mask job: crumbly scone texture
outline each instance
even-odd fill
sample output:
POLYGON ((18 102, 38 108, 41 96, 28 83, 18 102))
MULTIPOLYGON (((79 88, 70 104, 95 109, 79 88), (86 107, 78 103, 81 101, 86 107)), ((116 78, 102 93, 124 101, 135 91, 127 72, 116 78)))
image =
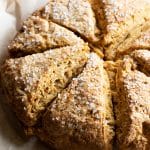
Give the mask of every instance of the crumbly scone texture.
POLYGON ((100 149, 112 149, 112 142, 114 134, 113 128, 114 126, 114 119, 112 110, 112 106, 110 90, 109 80, 103 65, 103 60, 98 57, 95 53, 91 53, 88 61, 82 73, 78 77, 73 79, 70 85, 59 94, 57 98, 48 108, 47 112, 43 115, 43 128, 35 133, 44 141, 47 141, 49 144, 57 149, 70 149, 74 150, 81 149, 95 149, 93 150, 100 149))
POLYGON ((88 0, 49 0, 49 2, 45 7, 41 9, 41 11, 33 13, 36 15, 40 15, 45 18, 50 19, 59 24, 66 27, 79 34, 83 37, 93 42, 97 42, 99 36, 100 30, 97 28, 96 23, 95 15, 90 4, 88 0))
POLYGON ((146 150, 147 146, 149 146, 148 143, 148 139, 143 132, 143 122, 144 122, 150 119, 150 77, 147 76, 143 73, 137 70, 136 69, 134 65, 133 59, 126 57, 120 65, 118 69, 116 81, 117 92, 118 94, 118 100, 115 106, 116 122, 116 130, 117 142, 119 149, 125 150, 128 149, 142 150, 146 150))
POLYGON ((105 57, 110 60, 114 59, 116 54, 116 50, 119 45, 123 43, 126 38, 128 38, 128 35, 132 33, 132 34, 135 38, 139 36, 141 31, 141 29, 145 28, 145 23, 146 25, 150 18, 150 1, 148 0, 89 0, 95 13, 95 15, 97 19, 98 26, 101 30, 102 36, 101 43, 103 47, 105 50, 105 57))
POLYGON ((9 46, 8 49, 11 55, 15 59, 8 59, 0 69, 3 88, 8 98, 7 102, 10 104, 25 129, 27 134, 38 136, 41 140, 47 143, 53 148, 65 150, 77 150, 116 149, 116 145, 120 150, 150 150, 150 144, 149 124, 150 116, 150 0, 49 0, 49 3, 42 8, 34 12, 27 20, 23 22, 23 26, 9 46))
POLYGON ((83 43, 83 40, 78 37, 71 31, 67 30, 67 29, 52 22, 51 20, 45 19, 40 16, 31 15, 27 20, 23 22, 23 25, 21 29, 18 33, 15 38, 10 44, 8 47, 10 54, 15 57, 17 56, 17 57, 29 54, 38 53, 45 51, 49 49, 57 48, 62 47, 68 46, 72 46, 76 44, 83 43))
POLYGON ((40 116, 42 111, 44 111, 46 107, 57 95, 61 90, 65 88, 72 78, 79 74, 84 66, 88 59, 89 49, 86 43, 82 45, 70 46, 59 49, 50 50, 43 53, 35 54, 28 56, 15 59, 7 59, 2 68, 2 78, 3 86, 5 90, 9 100, 8 102, 12 107, 19 119, 27 126, 31 126, 37 123, 37 121, 40 116))
MULTIPOLYGON (((142 72, 149 76, 150 76, 150 50, 144 49, 137 49, 139 50, 134 49, 134 51, 130 53, 128 54, 130 55, 123 55, 122 57, 128 56, 132 57, 134 64, 133 62, 134 67, 135 69, 135 67, 142 72)), ((109 60, 104 61, 104 67, 106 70, 108 74, 109 79, 111 88, 111 92, 114 97, 117 93, 116 88, 116 76, 118 68, 119 66, 120 68, 120 63, 122 63, 122 59, 121 58, 115 61, 107 61, 109 60)), ((114 101, 115 103, 115 99, 113 99, 114 101)))
POLYGON ((145 36, 143 33, 146 29, 150 29, 149 21, 150 21, 150 0, 132 0, 128 1, 122 0, 118 0, 114 1, 110 0, 76 0, 72 1, 68 0, 50 0, 48 4, 44 7, 40 9, 33 13, 31 17, 25 21, 22 28, 16 37, 9 46, 9 50, 11 54, 20 56, 21 55, 31 54, 36 52, 40 52, 45 50, 49 48, 56 48, 69 45, 73 45, 79 42, 84 42, 73 33, 74 32, 80 36, 90 43, 99 48, 99 51, 105 51, 105 58, 112 60, 117 58, 121 55, 120 52, 127 52, 135 47, 149 48, 149 30, 145 36), (139 41, 135 40, 140 36, 142 36, 139 41), (143 41, 142 39, 144 35, 144 39, 147 38, 147 41, 143 41), (72 32, 68 30, 70 30, 74 31, 72 32))

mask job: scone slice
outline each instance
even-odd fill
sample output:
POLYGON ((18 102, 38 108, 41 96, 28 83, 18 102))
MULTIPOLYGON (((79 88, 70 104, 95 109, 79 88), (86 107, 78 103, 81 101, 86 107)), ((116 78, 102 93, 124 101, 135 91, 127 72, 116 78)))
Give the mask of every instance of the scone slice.
POLYGON ((53 147, 57 149, 65 149, 69 150, 70 149, 74 150, 81 149, 89 149, 87 150, 95 149, 93 150, 100 149, 112 149, 112 139, 114 135, 113 126, 114 121, 112 109, 112 105, 110 91, 110 87, 107 75, 103 67, 103 61, 95 53, 91 53, 87 64, 82 73, 78 77, 73 79, 70 85, 58 95, 57 99, 53 101, 53 102, 49 107, 43 118, 43 128, 35 132, 42 140, 48 143, 53 147))
POLYGON ((150 119, 150 77, 147 76, 143 73, 135 69, 135 64, 134 64, 132 59, 128 58, 125 58, 119 68, 118 71, 116 79, 116 84, 118 96, 117 98, 117 102, 115 106, 115 114, 117 122, 116 130, 117 142, 119 149, 128 149, 141 150, 145 150, 147 146, 148 142, 148 140, 143 132, 143 123, 148 120, 150 119))
POLYGON ((90 4, 88 0, 49 0, 49 2, 45 7, 38 11, 33 14, 36 15, 40 15, 45 18, 50 19, 59 24, 75 32, 81 36, 89 41, 93 42, 97 42, 98 40, 99 34, 100 32, 96 25, 96 22, 95 15, 90 4))
POLYGON ((72 46, 76 44, 83 43, 83 40, 82 40, 72 32, 65 28, 55 23, 54 23, 49 19, 41 18, 40 14, 39 16, 31 15, 28 19, 23 22, 23 26, 22 27, 16 36, 12 41, 8 47, 9 51, 11 55, 16 57, 23 56, 28 54, 39 53, 45 51, 49 49, 58 48, 68 46, 72 46))
POLYGON ((65 88, 72 78, 79 74, 87 61, 89 52, 89 47, 85 44, 83 45, 70 46, 59 49, 50 50, 43 53, 35 54, 28 56, 15 59, 10 59, 5 62, 2 68, 1 75, 2 77, 3 87, 8 97, 8 102, 11 106, 20 120, 27 126, 31 126, 37 123, 37 121, 47 106, 57 95, 61 90, 65 88))
POLYGON ((110 60, 114 59, 117 51, 117 47, 123 43, 125 39, 127 39, 130 35, 131 33, 134 38, 135 38, 139 36, 142 29, 149 25, 150 13, 150 1, 148 0, 90 0, 90 2, 97 18, 98 23, 99 27, 100 28, 102 33, 102 45, 106 52, 106 58, 110 60))

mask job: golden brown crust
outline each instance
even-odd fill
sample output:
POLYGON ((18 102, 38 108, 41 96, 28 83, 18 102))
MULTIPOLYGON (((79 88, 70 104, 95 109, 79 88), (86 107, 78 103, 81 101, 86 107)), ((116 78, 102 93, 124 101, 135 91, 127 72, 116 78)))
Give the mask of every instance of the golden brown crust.
POLYGON ((39 11, 41 12, 37 12, 33 13, 36 15, 40 15, 44 18, 50 19, 59 24, 75 32, 77 32, 81 36, 91 41, 92 42, 97 42, 98 40, 99 32, 100 32, 98 28, 96 26, 96 21, 94 13, 88 0, 49 0, 49 2, 44 8, 39 11))
POLYGON ((116 131, 117 139, 117 143, 119 148, 124 150, 125 149, 145 150, 148 143, 148 139, 144 136, 142 127, 142 123, 145 121, 150 119, 150 77, 147 76, 143 73, 139 71, 135 70, 133 60, 130 58, 124 58, 123 62, 118 70, 116 81, 117 92, 118 94, 117 100, 118 100, 116 105, 115 106, 115 110, 117 127, 116 131))
POLYGON ((105 57, 110 60, 114 59, 116 55, 117 47, 122 44, 127 37, 128 39, 128 35, 132 33, 135 37, 135 38, 139 36, 141 31, 141 29, 145 28, 145 25, 146 21, 149 25, 150 13, 150 4, 149 0, 90 0, 92 7, 95 12, 97 19, 99 27, 101 30, 102 34, 101 38, 102 42, 102 45, 105 50, 105 57))
POLYGON ((9 99, 8 102, 12 107, 16 114, 23 123, 28 126, 34 125, 37 121, 45 107, 50 103, 52 99, 56 97, 59 92, 70 82, 70 80, 80 72, 87 61, 89 50, 88 46, 85 44, 83 45, 78 45, 74 46, 66 47, 59 49, 50 50, 43 53, 35 54, 21 58, 15 59, 10 59, 5 62, 2 68, 1 74, 2 78, 3 86, 9 99))
POLYGON ((12 57, 28 56, 17 59, 8 59, 4 64, 1 72, 3 87, 8 98, 8 102, 11 106, 22 123, 28 135, 36 135, 43 141, 47 143, 53 148, 65 150, 95 150, 104 149, 108 150, 113 148, 113 140, 121 150, 133 149, 134 150, 150 150, 149 130, 150 110, 150 37, 150 0, 53 0, 49 0, 49 3, 44 7, 36 11, 23 23, 23 27, 16 36, 9 46, 9 51, 12 57), (88 61, 89 50, 96 52, 91 54, 88 61), (116 120, 116 129, 114 129, 114 117, 116 120), (89 47, 83 42, 88 41, 89 47), (115 133, 117 137, 113 139, 115 133), (104 58, 104 61, 99 58, 104 58))
POLYGON ((14 40, 12 41, 8 47, 11 55, 16 57, 29 54, 38 53, 48 50, 48 49, 57 48, 68 46, 72 46, 76 44, 81 44, 84 42, 72 32, 63 27, 60 26, 54 23, 47 19, 44 19, 39 16, 31 15, 33 16, 29 17, 26 21, 24 21, 22 28, 16 36, 14 40))
POLYGON ((49 107, 43 118, 43 128, 41 132, 46 132, 47 137, 38 134, 42 140, 46 141, 57 149, 86 149, 84 148, 92 149, 90 148, 99 149, 112 149, 112 141, 114 134, 113 128, 114 124, 113 112, 112 111, 112 106, 109 83, 107 75, 103 67, 103 62, 96 54, 92 53, 86 66, 83 71, 78 77, 73 79, 70 85, 58 95, 58 97, 49 107))

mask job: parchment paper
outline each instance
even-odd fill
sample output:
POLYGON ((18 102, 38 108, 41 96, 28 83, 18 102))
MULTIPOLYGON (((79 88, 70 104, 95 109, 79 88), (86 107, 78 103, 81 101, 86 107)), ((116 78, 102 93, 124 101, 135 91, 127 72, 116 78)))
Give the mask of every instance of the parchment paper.
MULTIPOLYGON (((48 0, 0 0, 0 66, 4 60, 8 57, 7 46, 11 39, 12 40, 15 35, 17 31, 20 27, 23 20, 24 20, 35 10, 40 7, 44 5, 48 0)), ((5 104, 2 103, 2 101, 5 101, 5 98, 3 94, 2 95, 2 91, 0 88, 0 150, 48 150, 48 147, 47 147, 42 143, 35 138, 32 138, 28 139, 23 136, 22 137, 22 132, 17 120, 14 115, 5 104)))

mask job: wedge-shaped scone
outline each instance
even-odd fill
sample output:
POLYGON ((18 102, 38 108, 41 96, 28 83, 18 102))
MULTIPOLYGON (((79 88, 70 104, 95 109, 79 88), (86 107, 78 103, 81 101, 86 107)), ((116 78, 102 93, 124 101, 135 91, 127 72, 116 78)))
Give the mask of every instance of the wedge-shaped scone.
POLYGON ((141 31, 141 33, 139 37, 135 39, 134 36, 130 35, 130 37, 129 37, 124 41, 122 45, 120 45, 117 49, 116 59, 123 58, 123 57, 125 54, 129 54, 136 49, 149 49, 150 51, 150 26, 149 24, 149 28, 143 31, 141 31))
POLYGON ((40 16, 36 16, 32 15, 33 16, 29 17, 26 21, 25 20, 21 29, 18 33, 15 38, 10 44, 8 48, 9 48, 9 51, 12 56, 20 56, 28 54, 39 53, 49 49, 56 48, 64 47, 67 46, 71 46, 79 43, 83 43, 83 41, 72 32, 67 29, 56 24, 52 22, 50 21, 52 20, 41 18, 40 16))
POLYGON ((89 0, 96 15, 99 27, 101 29, 102 35, 102 45, 106 52, 106 58, 108 59, 112 59, 116 56, 117 47, 124 42, 124 40, 128 38, 131 33, 134 38, 135 38, 139 36, 142 29, 148 26, 149 26, 150 12, 150 1, 148 0, 89 0))
POLYGON ((42 140, 48 143, 53 147, 57 149, 76 150, 106 149, 112 149, 112 141, 114 134, 113 127, 114 121, 112 109, 112 105, 110 91, 110 87, 107 75, 103 67, 103 62, 95 53, 91 53, 87 64, 82 73, 78 77, 73 79, 70 85, 64 90, 58 96, 49 107, 47 111, 43 117, 43 128, 35 132, 42 140))
POLYGON ((50 19, 59 24, 66 27, 79 34, 83 37, 91 41, 91 42, 95 42, 98 41, 99 31, 99 30, 96 26, 96 21, 94 13, 88 0, 49 0, 49 2, 45 7, 38 11, 33 14, 36 15, 41 15, 43 18, 50 19))
POLYGON ((128 58, 125 58, 119 68, 118 71, 116 79, 116 84, 118 96, 117 99, 117 103, 115 106, 116 126, 117 124, 116 129, 117 142, 119 149, 124 150, 132 150, 130 149, 139 150, 145 150, 148 144, 148 139, 143 132, 143 123, 148 120, 150 119, 150 77, 147 76, 143 73, 135 69, 135 67, 132 59, 128 58))
POLYGON ((150 75, 150 50, 135 50, 135 51, 131 53, 131 55, 137 63, 138 66, 140 70, 144 72, 148 75, 150 75))
POLYGON ((74 46, 70 46, 59 49, 50 50, 43 53, 35 54, 29 56, 23 57, 16 59, 12 59, 6 60, 2 68, 1 74, 2 78, 3 86, 9 99, 8 102, 11 106, 20 120, 27 126, 31 126, 35 124, 43 111, 44 111, 46 106, 53 100, 62 89, 64 89, 74 76, 78 75, 87 61, 89 52, 89 49, 87 45, 78 45, 74 46))

